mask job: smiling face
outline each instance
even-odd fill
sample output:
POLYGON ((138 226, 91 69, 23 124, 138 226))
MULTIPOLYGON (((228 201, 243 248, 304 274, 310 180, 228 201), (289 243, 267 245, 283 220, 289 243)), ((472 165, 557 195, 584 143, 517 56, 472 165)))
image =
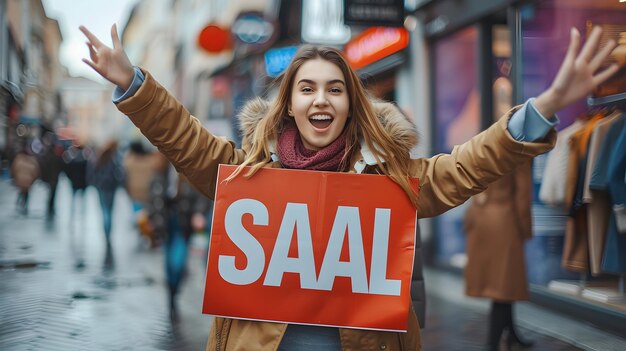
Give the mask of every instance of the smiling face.
POLYGON ((289 115, 294 118, 304 146, 310 150, 318 150, 330 144, 341 135, 348 118, 350 106, 344 74, 338 66, 321 58, 315 58, 307 61, 301 65, 295 76, 291 90, 289 109, 289 115))

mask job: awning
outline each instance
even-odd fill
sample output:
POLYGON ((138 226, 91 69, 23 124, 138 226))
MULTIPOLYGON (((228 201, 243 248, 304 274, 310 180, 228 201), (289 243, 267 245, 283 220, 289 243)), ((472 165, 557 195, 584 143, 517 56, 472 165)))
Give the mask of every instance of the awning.
POLYGON ((15 101, 21 105, 23 103, 24 95, 23 90, 17 84, 7 80, 4 80, 1 85, 1 87, 9 93, 13 99, 15 101))

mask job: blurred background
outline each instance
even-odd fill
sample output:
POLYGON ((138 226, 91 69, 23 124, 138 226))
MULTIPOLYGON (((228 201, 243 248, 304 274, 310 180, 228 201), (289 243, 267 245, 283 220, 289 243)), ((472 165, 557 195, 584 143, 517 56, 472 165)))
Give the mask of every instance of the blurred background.
MULTIPOLYGON (((89 54, 78 25, 84 25, 109 46, 111 25, 116 23, 124 48, 133 64, 145 68, 212 132, 241 143, 236 115, 246 101, 255 96, 273 97, 273 79, 288 65, 299 43, 331 45, 341 50, 373 96, 393 102, 419 127, 420 143, 412 152, 414 157, 427 157, 450 150, 485 129, 507 110, 548 88, 566 52, 571 27, 577 27, 584 38, 595 24, 603 28, 602 44, 614 38, 619 44, 608 61, 623 65, 619 73, 588 98, 558 113, 561 149, 536 158, 530 167, 526 194, 531 236, 520 244, 523 282, 528 283, 528 299, 516 305, 516 319, 522 334, 535 341, 533 350, 626 350, 626 300, 623 293, 626 270, 625 198, 618 198, 605 186, 587 179, 594 170, 607 167, 625 177, 624 162, 616 168, 590 158, 588 149, 604 150, 606 161, 619 154, 626 84, 626 3, 622 0, 202 0, 0 0, 0 350, 204 349, 212 317, 200 314, 213 203, 196 194, 111 102, 113 87, 80 61, 89 54), (606 128, 596 134, 594 125, 602 119, 606 128), (175 217, 178 224, 173 228, 168 223, 175 217)), ((424 350, 486 350, 490 301, 467 291, 472 236, 467 233, 466 211, 483 197, 467 203, 435 219, 420 220, 421 255, 413 268, 424 350)))

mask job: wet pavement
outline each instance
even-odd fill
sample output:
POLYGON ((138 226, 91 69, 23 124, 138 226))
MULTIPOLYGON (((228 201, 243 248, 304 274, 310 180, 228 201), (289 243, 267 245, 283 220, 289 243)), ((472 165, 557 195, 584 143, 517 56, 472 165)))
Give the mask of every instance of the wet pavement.
MULTIPOLYGON (((426 328, 422 332, 423 350, 470 351, 489 350, 486 346, 487 338, 487 328, 488 318, 486 314, 469 309, 431 294, 428 298, 426 328)), ((532 340, 536 345, 526 350, 539 351, 568 351, 583 350, 565 342, 519 326, 516 329, 524 336, 524 340, 532 340)), ((501 350, 508 350, 503 341, 501 350)), ((513 346, 512 350, 516 350, 513 346)))
MULTIPOLYGON (((187 274, 179 299, 179 318, 173 323, 169 314, 161 249, 150 249, 134 228, 130 201, 123 190, 118 191, 114 209, 114 220, 111 251, 107 252, 102 229, 97 194, 94 189, 88 189, 83 197, 77 197, 73 210, 69 182, 63 176, 57 194, 57 215, 54 221, 47 221, 44 215, 47 189, 43 183, 37 182, 32 190, 28 215, 19 215, 15 208, 16 191, 7 179, 0 179, 0 350, 204 350, 212 317, 200 314, 204 278, 205 260, 201 245, 192 247, 187 274)), ((476 308, 460 302, 458 298, 445 295, 436 287, 443 283, 431 272, 427 272, 426 279, 428 291, 426 329, 422 330, 423 350, 485 350, 487 316, 484 306, 476 308)), ((526 322, 521 329, 523 335, 537 342, 533 350, 584 350, 535 330, 531 322, 526 322)))
MULTIPOLYGON (((424 350, 486 350, 488 315, 491 302, 487 299, 471 298, 464 295, 465 288, 462 274, 425 267, 424 278, 426 283, 427 303, 426 327, 422 332, 424 350)), ((540 351, 556 350, 617 351, 626 350, 626 338, 603 330, 583 319, 571 317, 532 303, 525 301, 514 304, 514 318, 517 331, 523 339, 534 341, 534 346, 525 350, 540 351)), ((500 350, 509 350, 503 342, 500 350)), ((511 350, 521 349, 514 346, 511 350)))
POLYGON ((46 221, 44 214, 47 187, 38 181, 32 189, 28 216, 19 215, 14 207, 16 192, 7 180, 3 179, 0 184, 0 350, 204 350, 211 318, 200 313, 205 263, 203 256, 198 252, 191 256, 187 277, 179 297, 179 316, 175 324, 170 321, 161 249, 150 249, 132 226, 132 209, 124 191, 118 191, 115 206, 111 253, 107 253, 99 212, 97 193, 92 188, 86 191, 84 198, 77 197, 76 208, 72 217, 70 185, 65 179, 59 185, 57 199, 57 215, 54 221, 46 221))

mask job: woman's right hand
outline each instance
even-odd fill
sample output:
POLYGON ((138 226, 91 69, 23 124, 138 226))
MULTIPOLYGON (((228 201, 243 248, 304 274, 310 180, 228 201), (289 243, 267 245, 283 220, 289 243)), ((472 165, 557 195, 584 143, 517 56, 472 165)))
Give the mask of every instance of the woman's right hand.
POLYGON ((122 47, 115 23, 111 29, 111 34, 113 45, 113 49, 104 44, 84 26, 78 27, 88 39, 87 45, 89 49, 91 60, 85 58, 81 59, 104 78, 126 91, 130 87, 135 73, 132 65, 122 47))
POLYGON ((608 40, 604 47, 600 48, 602 28, 595 26, 580 52, 580 33, 575 28, 571 29, 569 48, 559 70, 550 87, 536 98, 534 103, 535 109, 544 116, 550 116, 578 100, 585 97, 619 70, 619 66, 615 63, 604 69, 599 69, 617 45, 614 39, 608 40))

